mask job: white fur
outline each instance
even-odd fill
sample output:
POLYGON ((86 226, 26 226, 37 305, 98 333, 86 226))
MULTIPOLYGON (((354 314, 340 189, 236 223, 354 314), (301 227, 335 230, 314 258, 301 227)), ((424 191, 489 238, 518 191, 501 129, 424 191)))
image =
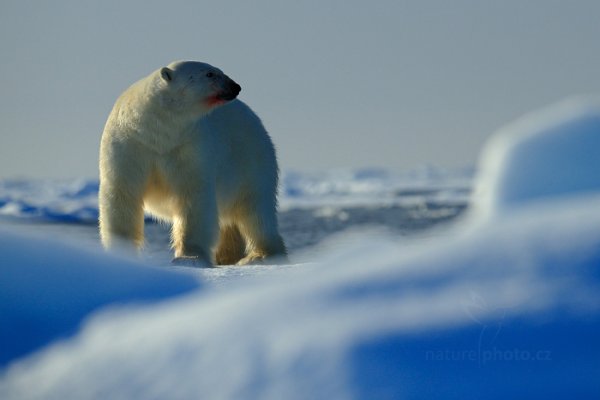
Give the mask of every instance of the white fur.
POLYGON ((211 103, 211 99, 231 86, 232 81, 218 69, 204 63, 180 62, 155 72, 134 84, 119 97, 106 123, 100 150, 100 235, 105 248, 109 248, 119 243, 132 244, 139 248, 143 243, 144 210, 160 219, 172 222, 172 244, 177 258, 192 258, 202 263, 243 264, 259 260, 269 256, 285 256, 285 246, 278 232, 276 213, 276 195, 278 180, 278 170, 273 143, 257 115, 241 100, 232 100, 223 105, 211 103))

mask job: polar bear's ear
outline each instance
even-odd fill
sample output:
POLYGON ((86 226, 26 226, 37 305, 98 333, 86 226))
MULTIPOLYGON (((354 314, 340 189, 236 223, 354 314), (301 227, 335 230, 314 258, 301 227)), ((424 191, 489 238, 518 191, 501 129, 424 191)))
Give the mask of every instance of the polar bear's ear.
POLYGON ((162 79, 163 79, 167 82, 171 82, 173 78, 173 71, 167 67, 163 67, 160 72, 162 79))

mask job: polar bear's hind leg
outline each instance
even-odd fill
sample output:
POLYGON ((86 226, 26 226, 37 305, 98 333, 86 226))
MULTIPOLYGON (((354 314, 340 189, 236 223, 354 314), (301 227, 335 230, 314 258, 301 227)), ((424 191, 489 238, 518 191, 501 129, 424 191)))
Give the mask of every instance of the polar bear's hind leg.
POLYGON ((239 230, 237 225, 230 224, 221 227, 218 247, 216 253, 216 263, 219 265, 234 265, 240 261, 245 255, 246 243, 239 230))
POLYGON ((246 212, 240 215, 238 220, 241 232, 246 240, 246 256, 240 260, 237 264, 242 265, 264 262, 266 258, 277 258, 279 262, 287 260, 287 251, 283 239, 279 234, 275 206, 268 210, 262 210, 262 212, 246 212))

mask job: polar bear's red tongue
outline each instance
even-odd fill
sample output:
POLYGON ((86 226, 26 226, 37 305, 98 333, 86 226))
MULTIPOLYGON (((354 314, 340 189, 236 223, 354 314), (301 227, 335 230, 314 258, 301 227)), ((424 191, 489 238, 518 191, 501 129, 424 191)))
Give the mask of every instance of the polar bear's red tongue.
POLYGON ((213 95, 215 96, 210 96, 210 97, 205 100, 207 101, 205 101, 208 106, 215 106, 223 104, 227 101, 224 99, 219 95, 213 95))

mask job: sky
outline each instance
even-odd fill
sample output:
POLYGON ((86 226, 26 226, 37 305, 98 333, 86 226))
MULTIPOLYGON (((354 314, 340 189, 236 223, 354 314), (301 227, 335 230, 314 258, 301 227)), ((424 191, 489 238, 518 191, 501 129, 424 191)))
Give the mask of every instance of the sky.
POLYGON ((496 130, 525 113, 577 94, 600 93, 600 1, 515 0, 391 1, 266 0, 74 1, 14 1, 0 0, 0 178, 95 178, 98 174, 98 150, 104 123, 118 95, 130 84, 174 60, 199 60, 219 67, 243 87, 239 98, 248 103, 262 119, 275 143, 282 170, 311 170, 372 167, 410 169, 424 165, 457 168, 474 165, 484 141, 496 130))

